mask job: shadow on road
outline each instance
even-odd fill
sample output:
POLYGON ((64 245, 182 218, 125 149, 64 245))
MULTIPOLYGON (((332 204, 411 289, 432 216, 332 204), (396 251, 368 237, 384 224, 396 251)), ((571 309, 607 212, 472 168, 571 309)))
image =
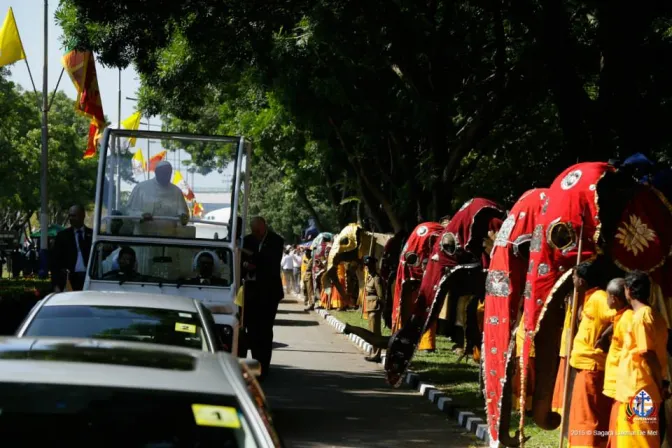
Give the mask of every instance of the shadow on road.
POLYGON ((299 314, 308 315, 309 313, 308 311, 298 310, 283 310, 281 309, 277 311, 277 314, 299 314))
POLYGON ((273 365, 271 373, 263 385, 273 411, 275 422, 288 447, 384 447, 388 448, 421 447, 468 446, 476 440, 458 427, 449 424, 447 417, 437 412, 435 407, 408 391, 393 389, 386 384, 381 372, 320 371, 273 365))
POLYGON ((316 321, 299 320, 281 319, 276 319, 274 325, 275 326, 292 326, 297 327, 316 326, 320 324, 316 321))

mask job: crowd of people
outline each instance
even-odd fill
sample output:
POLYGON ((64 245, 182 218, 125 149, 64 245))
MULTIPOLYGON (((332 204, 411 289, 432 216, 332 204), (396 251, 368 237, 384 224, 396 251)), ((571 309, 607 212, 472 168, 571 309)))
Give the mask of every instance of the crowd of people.
POLYGON ((29 277, 37 275, 39 267, 39 255, 33 244, 25 244, 22 249, 18 247, 8 251, 0 250, 0 278, 4 277, 5 269, 7 273, 7 277, 15 278, 24 277, 29 277))

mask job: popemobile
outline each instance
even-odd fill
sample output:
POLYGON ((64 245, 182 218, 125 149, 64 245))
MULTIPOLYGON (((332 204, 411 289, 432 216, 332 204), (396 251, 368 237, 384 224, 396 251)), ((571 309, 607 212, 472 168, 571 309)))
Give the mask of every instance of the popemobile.
POLYGON ((243 230, 246 223, 249 188, 249 167, 251 146, 241 137, 207 136, 148 131, 132 131, 107 128, 101 146, 96 193, 93 232, 93 245, 83 289, 93 291, 117 291, 121 294, 151 293, 183 296, 199 300, 211 314, 224 350, 237 354, 239 319, 235 298, 240 285, 240 262, 243 230), (210 206, 218 209, 200 219, 189 202, 196 204, 193 189, 194 182, 219 194, 209 194, 210 206), (157 159, 147 151, 148 166, 138 154, 158 143, 162 151, 157 159), (190 186, 186 181, 190 172, 193 180, 190 186))

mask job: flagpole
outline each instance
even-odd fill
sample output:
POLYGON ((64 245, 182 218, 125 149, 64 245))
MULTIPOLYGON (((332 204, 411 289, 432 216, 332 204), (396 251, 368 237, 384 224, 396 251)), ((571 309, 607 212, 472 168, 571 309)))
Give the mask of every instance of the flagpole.
POLYGON ((38 99, 38 108, 39 106, 39 95, 36 89, 36 85, 35 85, 33 77, 26 57, 25 59, 24 57, 24 61, 26 65, 31 83, 35 94, 38 99))
POLYGON ((60 84, 65 69, 63 67, 62 69, 58 79, 56 86, 49 101, 48 110, 50 111, 51 108, 55 99, 55 96, 57 92, 57 90, 60 84))
MULTIPOLYGON (((117 136, 116 140, 115 163, 115 209, 119 211, 120 199, 120 183, 121 181, 120 176, 121 154, 121 145, 120 140, 117 136)), ((121 118, 121 100, 122 96, 121 91, 121 67, 118 70, 118 105, 117 109, 118 117, 118 129, 122 129, 121 118)))
MULTIPOLYGON (((150 154, 150 150, 151 138, 147 138, 147 157, 148 163, 147 177, 148 181, 150 177, 150 164, 149 166, 151 159, 150 154)), ((147 120, 147 122, 148 130, 151 131, 150 117, 148 115, 147 120)))
POLYGON ((48 228, 49 224, 48 207, 48 145, 48 0, 44 0, 44 50, 43 73, 42 105, 41 166, 41 208, 40 225, 41 229, 40 242, 40 276, 45 278, 48 274, 48 228))

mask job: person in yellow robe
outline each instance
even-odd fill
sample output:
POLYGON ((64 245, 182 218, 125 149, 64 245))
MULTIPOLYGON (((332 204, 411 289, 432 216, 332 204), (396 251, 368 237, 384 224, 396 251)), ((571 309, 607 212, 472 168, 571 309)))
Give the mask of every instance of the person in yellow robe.
POLYGON ((610 446, 620 448, 658 448, 661 444, 659 418, 659 412, 664 400, 669 396, 666 365, 667 353, 666 349, 668 336, 666 323, 661 315, 650 307, 648 301, 651 289, 651 282, 647 274, 640 272, 631 272, 625 278, 626 297, 633 310, 632 320, 625 330, 617 377, 615 398, 618 402, 618 413, 609 429, 611 435, 610 446))
POLYGON ((563 402, 562 404, 567 358, 567 350, 567 335, 570 330, 572 317, 570 300, 568 299, 565 304, 565 309, 566 309, 560 345, 559 356, 559 362, 554 389, 552 401, 552 411, 562 415, 563 409, 563 402))
MULTIPOLYGON (((617 401, 615 401, 619 362, 623 346, 624 333, 630 324, 632 319, 633 312, 629 305, 625 295, 625 281, 621 278, 616 278, 611 281, 607 287, 608 299, 608 304, 611 309, 616 311, 611 329, 605 332, 598 343, 604 350, 608 344, 608 352, 605 367, 605 373, 603 391, 603 395, 612 399, 612 405, 610 413, 609 422, 609 427, 615 427, 617 420, 619 406, 617 401)), ((615 439, 610 436, 608 442, 608 447, 615 439)))
POLYGON ((593 287, 591 295, 585 294, 585 300, 582 309, 577 333, 574 339, 569 362, 571 367, 577 371, 571 392, 571 406, 569 410, 568 429, 568 447, 605 447, 608 439, 609 417, 612 400, 602 394, 607 353, 598 345, 599 338, 612 324, 616 311, 609 308, 608 295, 605 290, 595 288, 598 282, 595 270, 585 263, 578 266, 574 274, 575 287, 581 296, 586 289, 593 287))

